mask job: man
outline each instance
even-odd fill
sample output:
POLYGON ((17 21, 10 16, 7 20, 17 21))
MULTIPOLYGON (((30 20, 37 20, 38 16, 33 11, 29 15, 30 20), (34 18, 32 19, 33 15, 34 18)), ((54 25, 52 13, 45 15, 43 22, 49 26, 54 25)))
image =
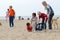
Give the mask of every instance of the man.
POLYGON ((15 13, 14 9, 12 9, 12 6, 9 6, 9 21, 10 27, 13 27, 14 26, 14 22, 12 21, 14 21, 15 13))
POLYGON ((42 29, 45 30, 46 30, 46 23, 48 18, 47 15, 48 14, 42 13, 39 11, 38 13, 39 19, 39 23, 41 18, 42 20, 42 29))
POLYGON ((50 31, 52 28, 52 22, 51 21, 54 15, 54 12, 51 6, 49 5, 44 1, 43 0, 42 4, 45 8, 47 10, 48 20, 48 24, 50 31))

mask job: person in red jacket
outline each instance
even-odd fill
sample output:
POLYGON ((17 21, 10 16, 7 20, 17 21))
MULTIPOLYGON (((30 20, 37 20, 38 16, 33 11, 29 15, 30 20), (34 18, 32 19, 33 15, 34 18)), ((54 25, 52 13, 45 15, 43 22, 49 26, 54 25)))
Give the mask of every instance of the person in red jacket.
POLYGON ((48 19, 48 18, 47 14, 43 13, 42 14, 39 10, 38 14, 39 18, 39 22, 42 17, 42 29, 45 29, 46 31, 46 23, 48 19))
POLYGON ((27 25, 27 31, 30 32, 32 31, 32 25, 31 27, 30 23, 25 24, 27 25))

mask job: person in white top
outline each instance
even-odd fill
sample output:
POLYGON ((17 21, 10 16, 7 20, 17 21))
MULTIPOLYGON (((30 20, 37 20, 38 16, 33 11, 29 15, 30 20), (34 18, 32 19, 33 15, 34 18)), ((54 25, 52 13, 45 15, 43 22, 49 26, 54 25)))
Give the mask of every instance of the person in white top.
POLYGON ((9 14, 9 9, 7 9, 6 16, 5 15, 6 18, 6 22, 8 20, 9 14))
POLYGON ((45 8, 47 11, 48 20, 48 24, 50 31, 52 28, 52 22, 51 22, 54 15, 54 12, 51 6, 46 3, 46 1, 43 1, 42 4, 45 8))
POLYGON ((37 20, 36 13, 32 13, 31 23, 32 25, 32 29, 33 27, 32 31, 35 32, 36 30, 37 20))

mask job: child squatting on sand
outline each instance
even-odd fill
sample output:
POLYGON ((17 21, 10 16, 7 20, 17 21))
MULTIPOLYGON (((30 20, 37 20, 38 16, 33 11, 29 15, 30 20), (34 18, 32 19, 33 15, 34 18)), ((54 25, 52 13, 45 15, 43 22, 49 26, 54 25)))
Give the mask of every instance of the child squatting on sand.
POLYGON ((27 25, 27 31, 30 32, 32 31, 32 27, 29 22, 28 24, 27 22, 26 27, 27 25))
POLYGON ((35 32, 36 31, 36 27, 37 21, 36 13, 32 13, 31 23, 32 27, 32 31, 35 32))

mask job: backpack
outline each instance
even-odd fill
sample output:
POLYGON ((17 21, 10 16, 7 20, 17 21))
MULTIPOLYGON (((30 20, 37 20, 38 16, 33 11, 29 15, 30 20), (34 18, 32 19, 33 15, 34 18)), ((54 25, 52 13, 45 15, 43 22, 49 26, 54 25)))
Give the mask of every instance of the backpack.
POLYGON ((42 23, 38 23, 36 26, 36 30, 41 31, 42 29, 42 23))

